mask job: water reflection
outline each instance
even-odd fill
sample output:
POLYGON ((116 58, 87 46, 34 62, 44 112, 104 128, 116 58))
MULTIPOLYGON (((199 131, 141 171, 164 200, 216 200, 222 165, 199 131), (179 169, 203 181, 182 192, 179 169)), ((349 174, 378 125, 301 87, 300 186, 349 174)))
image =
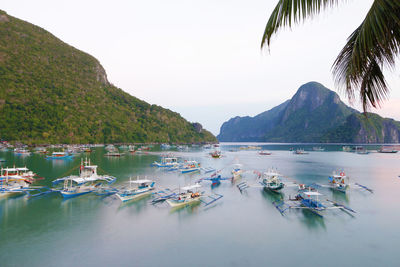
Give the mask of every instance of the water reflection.
POLYGON ((302 216, 299 216, 299 219, 302 224, 309 230, 316 231, 320 229, 326 230, 326 226, 325 223, 324 218, 317 215, 311 211, 306 209, 301 209, 302 216))
POLYGON ((343 202, 347 204, 349 203, 349 198, 347 193, 344 193, 331 188, 330 189, 332 193, 332 197, 334 201, 338 201, 339 203, 343 202))

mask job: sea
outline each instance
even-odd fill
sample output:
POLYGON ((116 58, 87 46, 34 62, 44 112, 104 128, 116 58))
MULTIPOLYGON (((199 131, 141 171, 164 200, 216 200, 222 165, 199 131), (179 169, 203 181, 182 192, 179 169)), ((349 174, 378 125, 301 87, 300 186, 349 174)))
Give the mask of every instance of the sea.
POLYGON ((220 199, 208 205, 210 198, 205 197, 205 203, 172 210, 166 203, 150 204, 155 195, 123 204, 115 195, 105 196, 90 194, 64 200, 58 191, 35 197, 22 196, 0 199, 0 266, 247 266, 400 266, 400 153, 387 154, 377 152, 378 146, 365 146, 371 153, 361 154, 342 151, 342 145, 310 144, 231 143, 221 143, 219 148, 222 152, 222 158, 211 158, 210 153, 215 149, 203 149, 200 145, 179 151, 173 148, 167 151, 155 145, 150 151, 132 154, 127 151, 120 150, 126 154, 121 157, 105 157, 105 147, 96 147, 92 153, 82 153, 69 160, 48 160, 44 155, 32 153, 28 156, 18 156, 11 152, 0 152, 3 167, 27 167, 44 179, 38 181, 34 184, 52 188, 52 181, 61 177, 78 174, 81 159, 87 159, 97 165, 99 174, 109 174, 118 178, 112 186, 119 187, 138 177, 154 180, 157 187, 156 191, 167 188, 178 191, 182 188, 212 175, 201 172, 186 174, 151 166, 152 162, 159 161, 164 154, 173 154, 182 162, 190 160, 198 161, 203 168, 212 167, 223 177, 230 177, 235 164, 241 164, 244 171, 241 179, 235 181, 223 180, 220 185, 212 186, 209 180, 201 180, 202 190, 206 196, 223 195, 220 199), (330 200, 351 208, 356 213, 335 209, 324 210, 321 217, 306 209, 292 207, 281 214, 275 206, 276 201, 283 201, 295 207, 297 203, 289 200, 297 194, 297 184, 314 184, 319 184, 320 201, 330 200), (258 174, 266 171, 270 168, 277 168, 287 186, 279 193, 265 191, 257 178, 258 174), (333 191, 327 187, 329 177, 335 171, 344 171, 352 184, 346 193, 333 191), (295 155, 293 150, 302 148, 309 154, 295 155), (236 185, 245 182, 249 187, 241 192, 236 185), (259 155, 258 150, 268 150, 272 155, 259 155), (325 151, 312 151, 315 146, 322 147, 325 151), (356 185, 357 183, 373 190, 372 192, 356 185))

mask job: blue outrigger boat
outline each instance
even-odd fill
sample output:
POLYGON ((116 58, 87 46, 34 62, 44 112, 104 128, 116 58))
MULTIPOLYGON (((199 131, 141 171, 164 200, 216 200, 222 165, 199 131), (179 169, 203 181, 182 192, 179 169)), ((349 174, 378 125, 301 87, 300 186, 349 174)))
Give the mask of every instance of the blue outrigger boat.
POLYGON ((90 193, 96 191, 103 191, 105 183, 107 185, 114 183, 117 179, 115 177, 107 175, 97 175, 97 168, 98 166, 90 164, 90 160, 86 159, 84 163, 82 160, 79 171, 79 176, 69 176, 57 179, 53 181, 53 185, 63 183, 62 189, 56 190, 52 191, 58 191, 65 198, 71 198, 79 196, 90 193))
POLYGON ((294 205, 290 205, 286 203, 282 200, 273 202, 274 205, 281 214, 284 215, 284 212, 289 209, 303 209, 307 210, 320 217, 324 216, 320 213, 326 210, 335 209, 339 209, 349 214, 356 213, 354 210, 342 204, 333 201, 328 199, 324 202, 319 200, 320 193, 314 189, 314 191, 310 188, 306 191, 301 190, 293 199, 289 198, 289 200, 297 203, 294 205))

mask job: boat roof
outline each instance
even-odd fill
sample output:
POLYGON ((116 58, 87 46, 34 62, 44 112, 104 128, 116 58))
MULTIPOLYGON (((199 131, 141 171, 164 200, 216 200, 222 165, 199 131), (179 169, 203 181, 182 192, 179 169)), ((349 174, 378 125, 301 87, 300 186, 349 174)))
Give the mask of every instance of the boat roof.
POLYGON ((154 181, 147 179, 139 179, 137 180, 131 180, 130 183, 135 183, 139 184, 146 183, 150 183, 154 181))
POLYGON ((197 184, 187 186, 180 188, 183 190, 189 190, 197 188, 199 188, 202 186, 200 184, 196 183, 197 184))
POLYGON ((20 167, 22 168, 2 168, 3 171, 14 171, 12 172, 17 171, 28 171, 29 169, 25 167, 20 167))

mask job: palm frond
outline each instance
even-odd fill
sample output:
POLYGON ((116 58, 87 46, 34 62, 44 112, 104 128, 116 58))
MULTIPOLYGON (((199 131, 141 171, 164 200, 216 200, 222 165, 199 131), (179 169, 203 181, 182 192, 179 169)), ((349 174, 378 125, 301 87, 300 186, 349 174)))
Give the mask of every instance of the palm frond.
POLYGON ((298 23, 298 22, 316 14, 320 13, 320 11, 328 7, 335 6, 340 0, 279 0, 268 21, 262 38, 261 47, 263 47, 266 42, 269 47, 272 35, 276 33, 281 27, 287 26, 291 27, 293 23, 298 23))
POLYGON ((399 53, 400 49, 400 1, 386 0, 375 0, 372 6, 361 25, 350 35, 345 46, 340 53, 333 65, 333 72, 337 86, 345 88, 346 93, 350 100, 353 100, 356 92, 359 92, 364 111, 365 111, 371 106, 375 107, 379 106, 380 101, 386 99, 388 94, 389 89, 383 74, 383 67, 393 68, 395 64, 395 60, 399 53))

